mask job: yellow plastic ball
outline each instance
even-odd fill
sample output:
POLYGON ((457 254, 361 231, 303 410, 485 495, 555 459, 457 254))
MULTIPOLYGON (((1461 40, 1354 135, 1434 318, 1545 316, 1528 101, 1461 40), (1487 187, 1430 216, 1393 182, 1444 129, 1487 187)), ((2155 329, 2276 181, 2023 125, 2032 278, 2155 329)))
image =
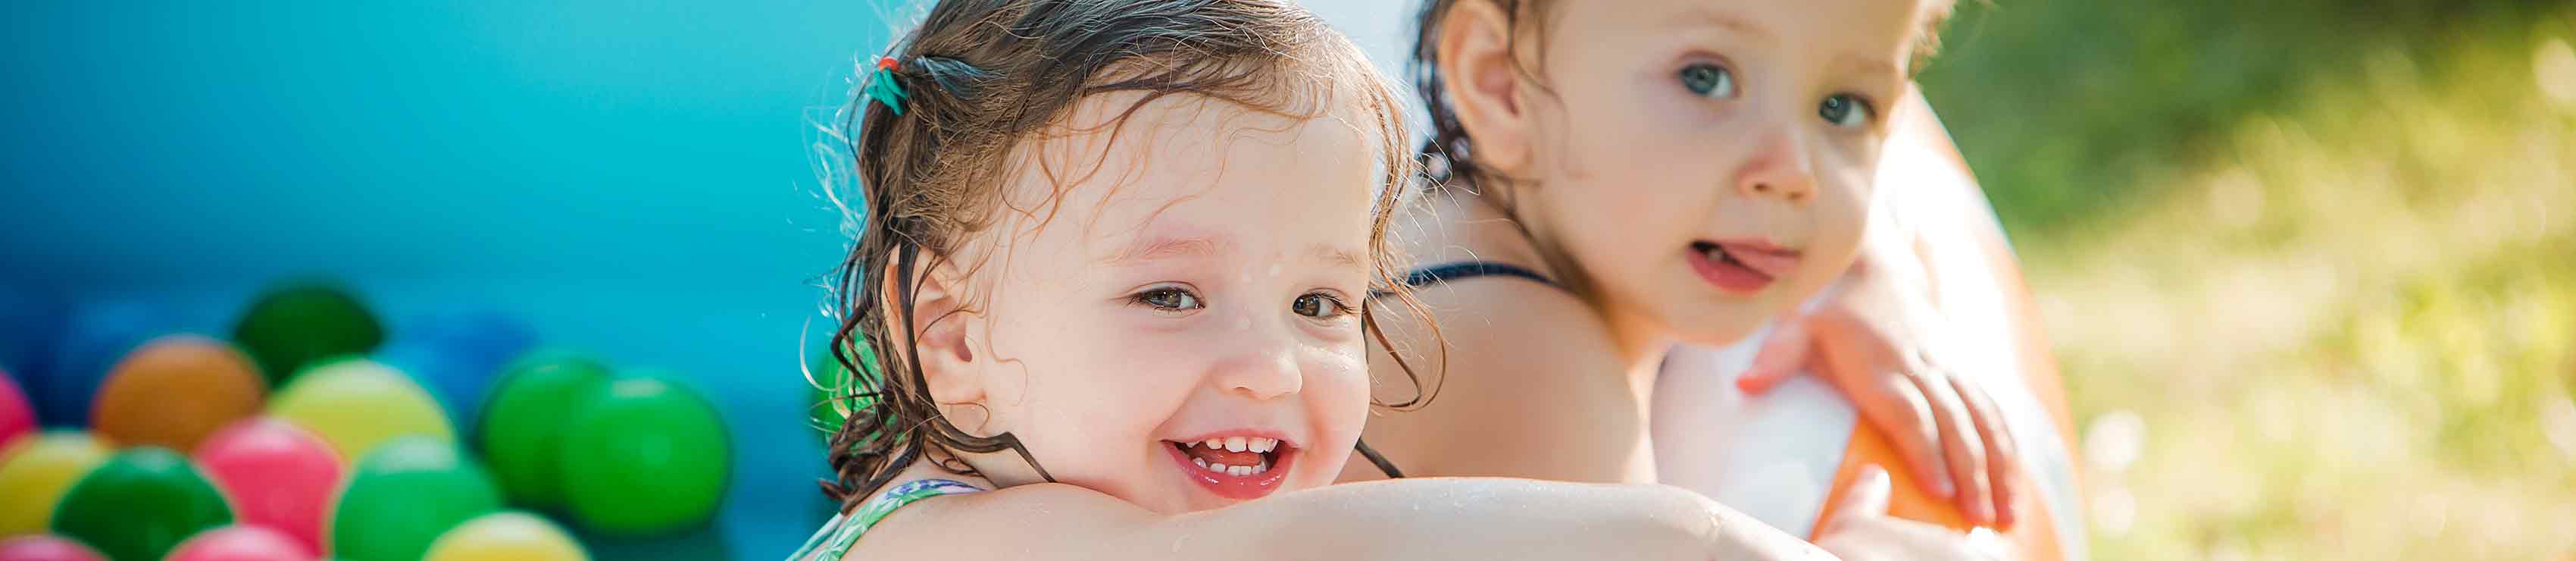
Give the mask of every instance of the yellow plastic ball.
POLYGON ((111 452, 108 446, 87 433, 75 431, 51 431, 34 438, 20 438, 0 455, 0 537, 47 532, 55 505, 72 484, 105 461, 111 452))
POLYGON ((366 452, 387 441, 404 436, 424 436, 445 442, 455 442, 450 421, 433 396, 405 374, 373 361, 352 358, 316 366, 297 375, 292 383, 272 400, 270 414, 311 431, 328 443, 341 458, 364 458, 366 452))
POLYGON ((522 512, 507 511, 489 514, 470 520, 443 534, 433 542, 424 558, 425 561, 588 561, 589 557, 579 544, 560 527, 540 517, 522 512))

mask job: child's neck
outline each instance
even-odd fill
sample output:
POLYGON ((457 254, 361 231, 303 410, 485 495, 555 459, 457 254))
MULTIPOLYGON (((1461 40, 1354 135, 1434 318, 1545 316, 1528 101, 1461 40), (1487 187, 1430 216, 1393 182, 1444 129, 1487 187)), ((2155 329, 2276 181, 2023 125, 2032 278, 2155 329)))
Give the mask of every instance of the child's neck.
POLYGON ((1664 360, 1678 340, 1655 323, 1635 315, 1611 313, 1604 311, 1603 315, 1627 379, 1641 396, 1649 395, 1664 360))

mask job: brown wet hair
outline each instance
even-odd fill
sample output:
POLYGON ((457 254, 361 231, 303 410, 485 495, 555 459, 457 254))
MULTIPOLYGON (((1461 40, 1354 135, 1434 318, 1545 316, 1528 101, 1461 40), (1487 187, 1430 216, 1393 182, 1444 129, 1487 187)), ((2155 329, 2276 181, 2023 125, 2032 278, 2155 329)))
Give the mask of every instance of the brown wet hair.
MULTIPOLYGON (((1361 104, 1372 122, 1349 123, 1380 139, 1381 169, 1370 234, 1375 292, 1361 307, 1361 326, 1383 347, 1389 347, 1374 310, 1390 299, 1427 318, 1403 284, 1388 227, 1416 168, 1395 90, 1350 43, 1291 0, 942 0, 928 10, 923 22, 883 54, 894 62, 888 75, 905 94, 901 112, 856 93, 828 129, 845 159, 825 162, 825 174, 845 164, 857 190, 856 243, 832 277, 832 313, 840 320, 829 345, 833 360, 852 375, 848 387, 826 388, 833 407, 849 409, 849 417, 828 440, 833 479, 823 482, 824 492, 846 509, 926 455, 1016 451, 1045 477, 1044 468, 1009 434, 974 437, 944 419, 929 393, 909 338, 890 335, 921 332, 913 319, 914 270, 934 270, 1005 212, 1032 212, 1003 198, 1004 183, 1017 172, 1013 153, 1063 128, 1077 102, 1092 95, 1138 93, 1107 127, 1114 141, 1121 121, 1152 101, 1171 95, 1203 96, 1252 111, 1308 120, 1326 117, 1334 104, 1361 104), (861 359, 860 344, 877 360, 861 359)), ((1416 408, 1430 397, 1408 363, 1396 356, 1416 398, 1382 407, 1416 408)), ((940 461, 941 467, 960 474, 976 473, 961 461, 940 461)))

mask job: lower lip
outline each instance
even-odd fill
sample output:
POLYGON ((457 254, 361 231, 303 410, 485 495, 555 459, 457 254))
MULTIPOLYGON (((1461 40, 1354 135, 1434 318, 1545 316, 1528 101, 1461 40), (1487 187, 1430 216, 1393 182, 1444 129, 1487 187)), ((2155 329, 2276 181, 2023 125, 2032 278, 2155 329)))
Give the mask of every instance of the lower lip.
POLYGON ((1740 294, 1750 294, 1758 292, 1774 282, 1773 277, 1740 264, 1718 260, 1707 253, 1693 249, 1688 251, 1688 259, 1693 270, 1703 279, 1723 291, 1740 294))
POLYGON ((1161 445, 1186 477, 1217 496, 1232 500, 1249 500, 1264 497, 1279 489, 1297 452, 1293 449, 1285 448, 1278 450, 1269 470, 1260 473, 1244 476, 1217 473, 1198 466, 1190 457, 1167 441, 1161 445))

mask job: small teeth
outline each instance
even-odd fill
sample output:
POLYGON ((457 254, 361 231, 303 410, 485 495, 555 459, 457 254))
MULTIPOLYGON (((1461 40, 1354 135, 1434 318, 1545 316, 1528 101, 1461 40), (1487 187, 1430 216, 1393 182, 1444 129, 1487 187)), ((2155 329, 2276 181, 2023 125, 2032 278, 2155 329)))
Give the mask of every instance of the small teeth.
MULTIPOLYGON (((1271 453, 1282 444, 1278 439, 1259 437, 1231 436, 1220 438, 1212 438, 1201 441, 1177 443, 1186 450, 1202 448, 1235 452, 1271 453)), ((1269 457, 1261 457, 1256 465, 1231 465, 1208 461, 1203 458, 1192 457, 1192 463, 1210 472, 1237 477, 1242 477, 1265 473, 1271 468, 1269 457)))
POLYGON ((1261 460, 1259 464, 1253 465, 1229 465, 1221 463, 1212 463, 1200 458, 1192 458, 1193 463, 1206 470, 1216 473, 1239 477, 1260 474, 1269 470, 1270 466, 1268 459, 1261 460))
POLYGON ((1237 437, 1213 438, 1202 441, 1178 443, 1185 448, 1207 448, 1213 450, 1224 450, 1238 452, 1268 453, 1276 449, 1281 442, 1277 439, 1258 437, 1237 437))

